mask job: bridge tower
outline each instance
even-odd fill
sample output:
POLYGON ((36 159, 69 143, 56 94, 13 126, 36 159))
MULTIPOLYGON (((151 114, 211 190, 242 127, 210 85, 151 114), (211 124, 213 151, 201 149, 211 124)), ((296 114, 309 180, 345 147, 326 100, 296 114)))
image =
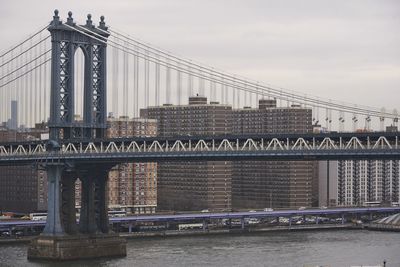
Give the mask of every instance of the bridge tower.
MULTIPOLYGON (((97 28, 92 22, 91 15, 87 16, 86 25, 79 26, 73 21, 72 12, 68 13, 67 21, 63 24, 56 9, 53 18, 48 28, 51 34, 52 43, 50 121, 49 119, 50 139, 46 148, 53 153, 58 153, 63 141, 74 139, 90 140, 96 138, 105 138, 106 123, 106 40, 109 36, 103 15, 97 28), (77 49, 82 49, 84 56, 84 109, 82 121, 76 121, 74 117, 74 96, 75 92, 74 83, 74 56, 77 49)), ((109 229, 106 185, 109 171, 112 166, 74 160, 66 161, 61 160, 42 163, 47 172, 48 180, 48 210, 46 225, 41 236, 33 241, 28 249, 28 259, 45 259, 62 260, 109 256, 126 256, 126 241, 115 234, 110 233, 109 229), (76 221, 75 198, 75 182, 78 176, 82 183, 82 195, 79 226, 76 221)))
POLYGON ((50 132, 50 139, 55 140, 77 138, 103 138, 105 133, 106 125, 106 44, 100 37, 106 39, 109 35, 102 15, 98 28, 93 25, 90 13, 87 17, 86 24, 78 28, 74 22, 72 16, 72 12, 68 13, 67 22, 63 24, 60 20, 56 9, 53 20, 48 28, 51 34, 52 48, 51 71, 51 101, 49 126, 50 132), (74 99, 75 92, 74 83, 75 78, 74 75, 74 55, 78 49, 82 49, 84 56, 84 78, 83 121, 76 121, 74 117, 75 104, 74 99))

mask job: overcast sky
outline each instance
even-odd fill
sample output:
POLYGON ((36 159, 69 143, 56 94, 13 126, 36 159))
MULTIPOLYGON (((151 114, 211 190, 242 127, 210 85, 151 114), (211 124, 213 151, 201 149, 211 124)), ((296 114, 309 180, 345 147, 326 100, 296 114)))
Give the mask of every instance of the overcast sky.
POLYGON ((116 29, 126 32, 147 42, 175 53, 239 75, 262 81, 272 85, 295 90, 307 94, 379 107, 396 108, 400 110, 400 0, 339 0, 335 1, 321 0, 240 0, 99 0, 95 1, 81 0, 58 1, 54 0, 0 0, 0 30, 2 38, 0 42, 0 51, 4 51, 47 23, 51 20, 55 8, 59 9, 61 18, 65 19, 69 10, 73 12, 74 20, 84 23, 87 13, 91 13, 96 24, 100 15, 105 15, 107 24, 116 29))

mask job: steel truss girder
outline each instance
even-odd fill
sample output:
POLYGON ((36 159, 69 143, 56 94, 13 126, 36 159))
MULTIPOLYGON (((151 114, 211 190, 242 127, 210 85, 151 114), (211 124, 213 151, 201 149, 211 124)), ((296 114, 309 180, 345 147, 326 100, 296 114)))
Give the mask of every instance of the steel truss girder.
MULTIPOLYGON (((95 156, 102 154, 114 155, 123 154, 126 158, 142 155, 158 153, 160 158, 164 153, 168 158, 175 154, 183 158, 185 154, 224 153, 229 157, 229 153, 247 152, 249 158, 258 155, 275 155, 285 157, 295 156, 302 157, 310 156, 321 157, 324 155, 337 155, 338 159, 343 156, 352 154, 367 155, 367 158, 372 158, 374 154, 378 155, 392 155, 396 158, 396 154, 400 150, 396 142, 383 136, 378 136, 374 138, 363 139, 356 136, 338 140, 328 137, 316 139, 317 138, 310 139, 299 136, 295 138, 263 137, 245 138, 220 138, 216 137, 204 138, 177 138, 173 139, 143 138, 101 140, 89 142, 77 141, 65 141, 60 144, 60 150, 56 153, 61 157, 73 157, 79 159, 80 157, 95 156)), ((54 155, 54 151, 47 151, 44 141, 35 143, 0 144, 0 161, 10 159, 14 157, 24 156, 37 157, 54 155)))

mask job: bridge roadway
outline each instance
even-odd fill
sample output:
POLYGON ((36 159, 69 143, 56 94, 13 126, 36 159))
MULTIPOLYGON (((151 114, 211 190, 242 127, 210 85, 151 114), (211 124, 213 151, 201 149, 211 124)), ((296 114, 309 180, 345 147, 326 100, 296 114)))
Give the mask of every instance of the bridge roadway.
POLYGON ((15 143, 0 143, 0 165, 21 164, 36 164, 63 161, 77 162, 81 164, 90 163, 108 163, 115 164, 132 161, 139 162, 182 160, 250 160, 254 159, 271 160, 328 160, 351 159, 400 159, 399 132, 371 132, 365 133, 274 134, 252 135, 202 136, 186 136, 166 138, 158 137, 126 138, 108 139, 100 140, 96 139, 83 141, 77 140, 64 140, 60 144, 52 143, 47 140, 15 143))
MULTIPOLYGON (((209 212, 201 213, 185 214, 163 215, 142 215, 122 217, 112 218, 109 219, 110 223, 124 223, 131 224, 137 222, 184 222, 201 221, 211 219, 236 219, 253 218, 282 217, 305 216, 317 216, 336 215, 339 217, 349 215, 359 215, 375 213, 400 213, 400 207, 372 207, 368 208, 344 208, 322 209, 290 210, 267 211, 245 212, 207 213, 209 212)), ((0 229, 5 229, 13 227, 23 227, 44 226, 46 221, 35 221, 19 220, 17 221, 0 221, 0 229)))

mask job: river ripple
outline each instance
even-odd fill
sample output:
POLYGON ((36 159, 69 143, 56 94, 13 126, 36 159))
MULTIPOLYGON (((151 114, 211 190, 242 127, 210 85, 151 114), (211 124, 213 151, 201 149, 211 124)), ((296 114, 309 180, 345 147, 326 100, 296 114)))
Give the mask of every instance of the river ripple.
POLYGON ((400 266, 400 233, 386 232, 375 232, 363 230, 341 230, 339 231, 280 232, 237 235, 197 236, 137 239, 129 240, 127 246, 128 257, 120 259, 102 259, 61 263, 31 262, 26 261, 27 245, 0 245, 0 266, 105 266, 132 266, 136 267, 149 266, 270 266, 315 266, 319 265, 337 267, 356 265, 375 265, 382 264, 385 258, 387 262, 387 267, 400 266))

